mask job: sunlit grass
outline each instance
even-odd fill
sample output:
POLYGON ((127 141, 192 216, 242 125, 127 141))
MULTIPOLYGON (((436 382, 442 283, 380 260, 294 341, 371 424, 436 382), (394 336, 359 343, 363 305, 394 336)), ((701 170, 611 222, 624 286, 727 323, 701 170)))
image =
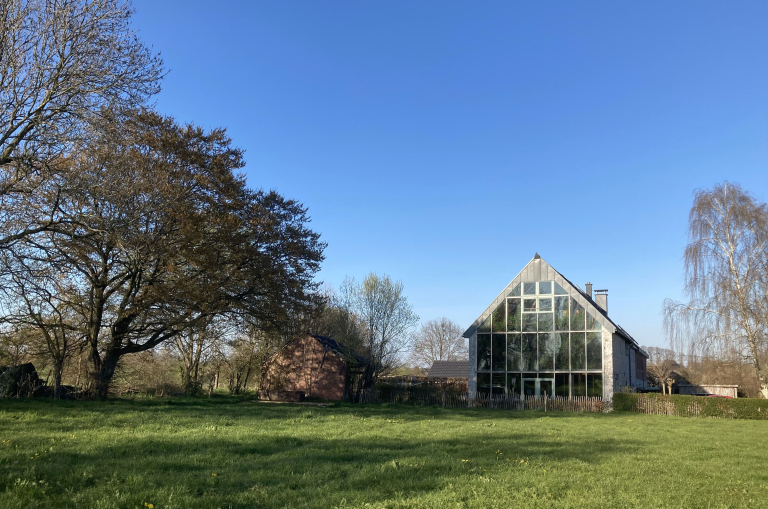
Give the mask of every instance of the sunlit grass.
POLYGON ((571 414, 374 406, 344 406, 314 407, 250 403, 217 398, 98 403, 0 402, 0 508, 55 507, 143 508, 290 507, 580 507, 768 507, 768 425, 761 421, 736 421, 619 414, 571 414))

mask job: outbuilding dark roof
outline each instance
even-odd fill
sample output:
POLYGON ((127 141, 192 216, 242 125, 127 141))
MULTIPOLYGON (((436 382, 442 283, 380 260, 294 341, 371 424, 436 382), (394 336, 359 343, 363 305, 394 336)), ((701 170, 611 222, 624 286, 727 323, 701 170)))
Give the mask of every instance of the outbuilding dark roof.
POLYGON ((357 354, 349 348, 339 343, 334 339, 318 335, 310 335, 323 345, 323 347, 327 350, 333 351, 339 354, 344 358, 349 359, 354 358, 359 366, 363 366, 368 364, 368 359, 362 356, 357 354))
POLYGON ((427 378, 455 378, 468 379, 468 360, 464 360, 460 361, 434 361, 434 362, 428 373, 427 378))

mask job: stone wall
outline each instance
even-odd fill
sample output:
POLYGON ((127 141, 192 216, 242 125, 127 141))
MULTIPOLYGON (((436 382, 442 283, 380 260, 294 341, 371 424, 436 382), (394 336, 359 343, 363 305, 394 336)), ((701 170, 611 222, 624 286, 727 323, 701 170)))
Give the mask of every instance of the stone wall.
POLYGON ((613 380, 614 376, 613 363, 613 347, 612 334, 608 331, 604 329, 602 335, 602 343, 603 351, 602 355, 603 363, 603 399, 606 409, 610 409, 612 404, 612 400, 614 389, 613 380))
POLYGON ((469 391, 472 393, 476 392, 477 388, 477 332, 468 340, 469 359, 468 362, 468 383, 469 391))

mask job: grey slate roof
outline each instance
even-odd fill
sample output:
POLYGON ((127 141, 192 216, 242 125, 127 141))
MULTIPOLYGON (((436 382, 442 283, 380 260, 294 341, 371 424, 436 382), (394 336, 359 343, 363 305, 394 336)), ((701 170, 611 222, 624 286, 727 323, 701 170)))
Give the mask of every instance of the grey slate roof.
POLYGON ((481 324, 506 297, 516 285, 525 282, 553 280, 559 284, 579 303, 599 315, 595 318, 604 327, 628 340, 641 352, 648 358, 647 353, 642 350, 636 340, 625 330, 611 319, 603 309, 578 286, 574 284, 557 271, 536 253, 534 257, 507 286, 505 289, 464 333, 463 337, 470 338, 481 324))
POLYGON ((459 378, 468 379, 468 360, 463 360, 461 361, 434 361, 434 362, 428 373, 427 378, 459 378))

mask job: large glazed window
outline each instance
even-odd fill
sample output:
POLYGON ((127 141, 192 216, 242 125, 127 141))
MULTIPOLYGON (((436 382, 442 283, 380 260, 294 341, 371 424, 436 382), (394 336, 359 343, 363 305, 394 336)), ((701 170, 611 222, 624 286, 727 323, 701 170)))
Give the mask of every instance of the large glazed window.
POLYGON ((492 334, 492 370, 495 372, 506 372, 506 334, 492 334))
POLYGON ((602 348, 601 333, 593 332, 589 332, 587 335, 587 343, 586 347, 587 359, 587 369, 592 370, 602 368, 602 348))
POLYGON ((521 330, 521 303, 519 298, 511 298, 507 300, 507 330, 517 332, 521 330))
POLYGON ((540 333, 538 336, 538 371, 554 371, 554 333, 540 333))
POLYGON ((521 363, 521 334, 507 334, 507 371, 518 372, 522 370, 521 363))
POLYGON ((573 332, 571 335, 571 370, 586 370, 585 343, 585 333, 581 332, 573 332))
POLYGON ((569 371, 569 358, 570 354, 569 343, 569 335, 566 331, 562 333, 555 333, 555 370, 560 371, 569 371))
POLYGON ((555 330, 562 331, 566 331, 570 330, 569 319, 569 297, 555 297, 554 302, 555 330))
POLYGON ((489 371, 491 368, 491 336, 488 334, 478 334, 477 339, 477 369, 479 372, 484 371, 489 371))
POLYGON ((581 331, 585 330, 585 311, 584 307, 579 304, 571 297, 571 330, 581 331))
POLYGON ((599 310, 584 306, 578 294, 572 294, 556 281, 523 282, 514 287, 483 321, 477 331, 477 371, 485 376, 478 379, 478 390, 521 395, 526 391, 543 391, 560 396, 602 396, 602 356, 603 316, 599 310))
POLYGON ((492 318, 492 328, 493 332, 506 332, 506 316, 505 303, 503 302, 499 304, 493 313, 492 318))
POLYGON ((522 336, 522 361, 524 371, 537 371, 537 334, 524 333, 522 336))

